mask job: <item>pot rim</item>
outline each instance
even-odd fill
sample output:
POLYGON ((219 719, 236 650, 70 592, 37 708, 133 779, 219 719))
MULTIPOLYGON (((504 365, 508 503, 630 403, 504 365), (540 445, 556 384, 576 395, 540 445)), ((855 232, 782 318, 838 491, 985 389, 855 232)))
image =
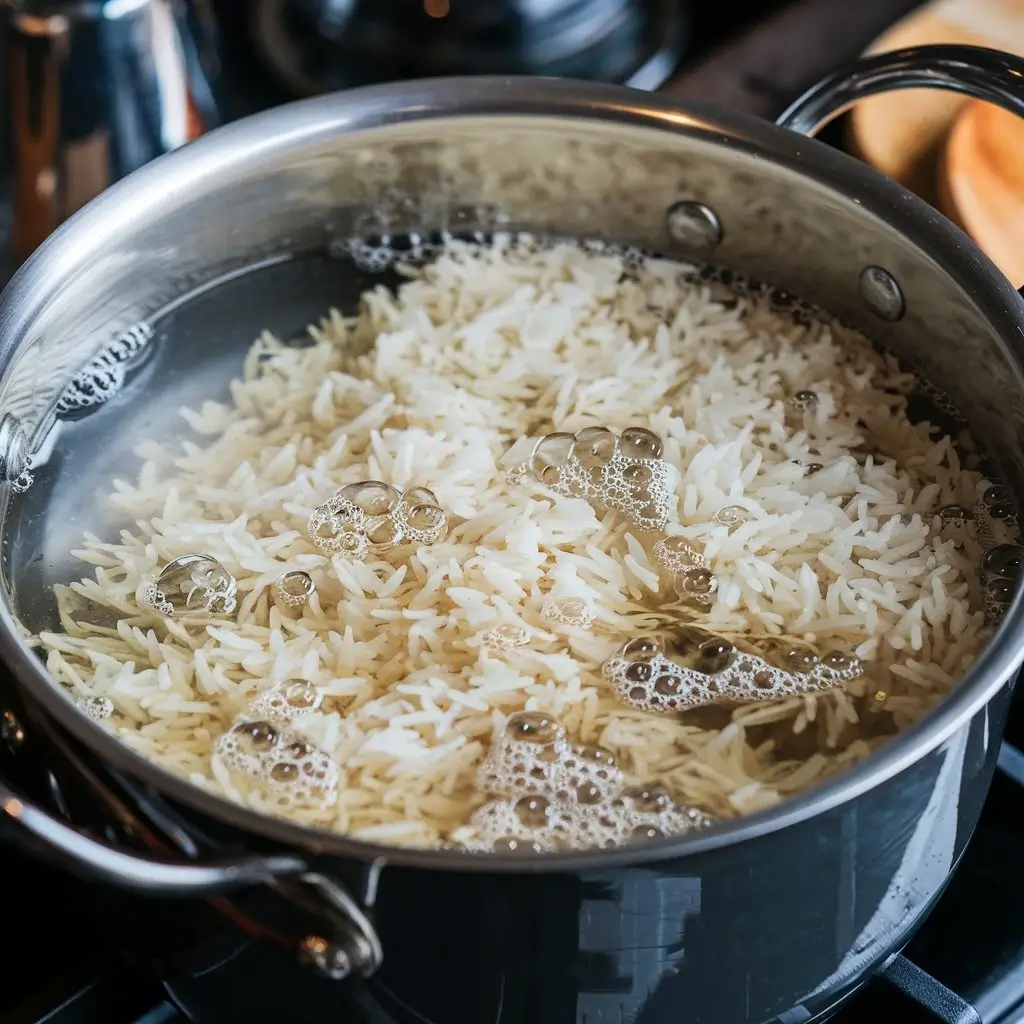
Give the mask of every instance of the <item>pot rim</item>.
MULTIPOLYGON (((131 225, 140 204, 153 204, 155 196, 191 189, 223 166, 253 164, 263 155, 345 134, 417 121, 489 116, 609 122, 656 131, 694 135, 767 159, 818 184, 858 199, 859 205, 911 239, 985 309, 1016 369, 1016 384, 1024 394, 1024 301, 997 269, 963 233, 929 205, 870 167, 820 142, 753 117, 617 86, 561 79, 481 76, 422 80, 367 87, 292 103, 236 121, 148 164, 104 192, 61 226, 25 263, 0 297, 0 345, 5 352, 19 343, 39 310, 32 298, 61 267, 80 261, 94 232, 108 236, 131 225)), ((962 680, 926 715, 855 767, 771 808, 715 825, 708 830, 633 847, 548 854, 534 858, 492 854, 477 856, 444 851, 381 846, 328 831, 266 816, 206 791, 152 763, 78 711, 22 639, 5 591, 0 598, 0 656, 32 699, 93 753, 186 807, 259 838, 306 851, 416 868, 493 873, 551 873, 641 865, 711 852, 787 828, 853 800, 926 757, 983 708, 1012 677, 1024 655, 1016 636, 1024 623, 1024 600, 1019 592, 996 633, 962 680)))

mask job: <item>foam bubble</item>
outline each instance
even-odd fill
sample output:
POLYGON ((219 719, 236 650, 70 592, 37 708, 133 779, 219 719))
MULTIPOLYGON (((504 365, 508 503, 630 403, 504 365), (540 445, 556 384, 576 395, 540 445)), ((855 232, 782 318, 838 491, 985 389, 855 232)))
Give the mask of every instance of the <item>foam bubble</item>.
POLYGON ((109 698, 102 696, 88 696, 75 701, 76 706, 88 717, 98 722, 107 719, 113 715, 115 708, 114 704, 109 698))
POLYGON ((323 696, 311 681, 291 678, 265 689, 255 696, 229 730, 216 739, 213 755, 228 771, 238 789, 246 795, 258 794, 265 803, 283 810, 302 809, 326 812, 336 803, 339 784, 339 767, 332 759, 293 728, 321 707, 323 696))
POLYGON ((207 554, 187 554, 174 559, 168 563, 146 584, 142 596, 142 603, 158 613, 168 616, 179 614, 211 612, 229 614, 236 608, 237 586, 235 579, 218 560, 207 554))
POLYGON ((980 544, 987 549, 1004 544, 1012 544, 1019 540, 1019 525, 1017 512, 1007 488, 994 486, 987 489, 981 499, 970 512, 970 520, 973 524, 976 537, 980 544))
POLYGON ((500 623, 480 633, 479 638, 482 646, 493 651, 503 651, 513 648, 524 646, 529 642, 530 635, 526 628, 516 623, 500 623))
POLYGON ((457 846, 472 852, 501 852, 532 853, 574 849, 605 848, 679 834, 711 824, 709 819, 698 810, 678 807, 665 789, 625 789, 624 777, 611 754, 600 747, 575 745, 568 740, 564 729, 552 716, 539 712, 519 712, 510 716, 503 731, 480 769, 478 783, 493 798, 475 811, 468 827, 460 830, 457 846))
POLYGON ((678 574, 689 568, 708 568, 708 563, 703 554, 693 545, 681 537, 677 536, 670 536, 659 540, 652 549, 652 553, 658 563, 665 567, 671 574, 678 574))
POLYGON ((855 656, 837 650, 821 655, 810 645, 789 638, 763 637, 740 642, 727 639, 695 626, 681 626, 669 637, 638 637, 624 644, 602 667, 620 700, 629 706, 651 712, 670 713, 721 702, 766 700, 829 689, 860 676, 863 666, 855 656))
POLYGON ((252 719, 262 719, 275 723, 288 724, 316 711, 322 703, 322 696, 316 686, 308 681, 300 679, 288 679, 264 690, 251 701, 247 710, 247 716, 252 719))
POLYGON ((505 474, 505 481, 508 486, 519 486, 525 481, 529 471, 529 467, 524 464, 518 464, 509 468, 505 474))
POLYGON ((670 536, 658 541, 651 550, 656 562, 671 574, 674 588, 681 599, 704 605, 713 604, 718 589, 719 581, 709 567, 709 563, 701 551, 680 536, 670 536))
POLYGON ((789 400, 789 406, 793 409, 800 412, 811 411, 816 410, 819 404, 819 396, 814 390, 802 390, 795 393, 789 400))
POLYGON ((371 273, 382 273, 399 263, 419 264, 428 261, 442 249, 444 242, 413 233, 393 238, 386 233, 375 237, 360 237, 356 236, 334 240, 327 247, 329 255, 336 258, 349 258, 361 270, 371 273))
POLYGON ((425 487, 413 487, 403 492, 389 484, 374 480, 367 480, 341 487, 326 502, 314 509, 307 523, 307 532, 315 545, 326 551, 343 554, 352 559, 363 559, 368 552, 382 553, 395 547, 405 541, 428 545, 438 542, 447 532, 448 520, 435 495, 425 487))
POLYGON ((339 768, 327 754, 286 726, 244 716, 216 740, 214 755, 230 773, 236 786, 245 794, 258 794, 266 803, 284 810, 301 808, 324 812, 334 805, 338 796, 339 768))
POLYGON ((594 622, 596 618, 596 610, 590 602, 582 598, 566 598, 560 600, 550 599, 544 603, 541 613, 542 618, 549 623, 557 625, 563 625, 575 628, 589 628, 594 622))
POLYGON ((617 437, 605 427, 590 427, 573 434, 558 432, 546 435, 536 443, 528 465, 540 481, 560 494, 583 498, 600 510, 613 510, 622 513, 636 528, 646 531, 662 530, 666 524, 672 492, 670 466, 662 460, 663 444, 658 435, 642 427, 627 428, 617 437))
POLYGON ((939 535, 963 550, 966 540, 974 540, 985 550, 977 570, 986 621, 991 625, 999 621, 1011 603, 1016 592, 1024 551, 1020 544, 1019 518, 1009 490, 1001 485, 992 485, 985 490, 980 501, 970 508, 956 504, 943 505, 936 510, 939 535))
POLYGON ((943 391, 922 376, 916 375, 911 392, 919 395, 928 400, 940 412, 957 423, 964 423, 965 421, 962 414, 947 393, 943 391))
POLYGON ((752 518, 750 512, 742 506, 733 504, 724 506, 718 510, 712 518, 713 524, 731 527, 738 526, 752 518))

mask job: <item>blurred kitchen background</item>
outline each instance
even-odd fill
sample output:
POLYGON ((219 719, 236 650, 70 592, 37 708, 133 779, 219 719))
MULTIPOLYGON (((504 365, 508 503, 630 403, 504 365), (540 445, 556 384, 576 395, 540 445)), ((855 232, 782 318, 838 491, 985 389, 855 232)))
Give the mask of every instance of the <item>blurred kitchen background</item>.
MULTIPOLYGON (((0 54, 0 256, 9 271, 64 219, 119 176, 218 123, 298 97, 397 78, 486 73, 551 75, 614 81, 773 117, 815 79, 863 52, 926 42, 974 42, 1024 53, 1024 0, 680 0, 91 0, 0 0, 5 51, 0 54)), ((829 137, 917 191, 966 228, 1018 286, 1024 279, 1024 126, 1006 113, 944 93, 922 92, 880 98, 863 104, 829 137)))

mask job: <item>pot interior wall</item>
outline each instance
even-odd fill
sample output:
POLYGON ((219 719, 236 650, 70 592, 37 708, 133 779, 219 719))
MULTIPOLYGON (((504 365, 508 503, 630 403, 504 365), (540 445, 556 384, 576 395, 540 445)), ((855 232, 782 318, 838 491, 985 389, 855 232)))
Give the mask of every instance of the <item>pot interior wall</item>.
POLYGON ((230 401, 229 383, 238 376, 251 344, 265 329, 299 346, 307 341, 306 327, 332 308, 352 312, 362 290, 380 283, 398 284, 396 275, 362 272, 350 262, 311 255, 279 262, 269 262, 197 295, 159 319, 146 358, 118 396, 78 419, 62 425, 52 456, 34 475, 33 487, 10 504, 6 529, 5 568, 20 621, 34 632, 57 628, 59 623, 53 586, 81 578, 87 567, 73 555, 86 531, 103 538, 116 538, 120 530, 133 528, 132 517, 110 501, 116 479, 134 483, 144 460, 135 452, 139 439, 201 441, 180 415, 181 407, 198 408, 206 401, 230 401))

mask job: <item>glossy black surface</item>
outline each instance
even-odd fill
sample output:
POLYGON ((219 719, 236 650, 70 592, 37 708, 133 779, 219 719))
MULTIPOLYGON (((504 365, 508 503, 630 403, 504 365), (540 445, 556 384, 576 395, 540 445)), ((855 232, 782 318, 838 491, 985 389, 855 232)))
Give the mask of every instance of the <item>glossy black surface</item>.
POLYGON ((684 44, 689 5, 680 0, 487 0, 289 0, 252 0, 247 6, 247 34, 262 63, 294 95, 308 95, 383 81, 462 74, 539 74, 627 83, 640 88, 657 88, 672 72, 684 44))

